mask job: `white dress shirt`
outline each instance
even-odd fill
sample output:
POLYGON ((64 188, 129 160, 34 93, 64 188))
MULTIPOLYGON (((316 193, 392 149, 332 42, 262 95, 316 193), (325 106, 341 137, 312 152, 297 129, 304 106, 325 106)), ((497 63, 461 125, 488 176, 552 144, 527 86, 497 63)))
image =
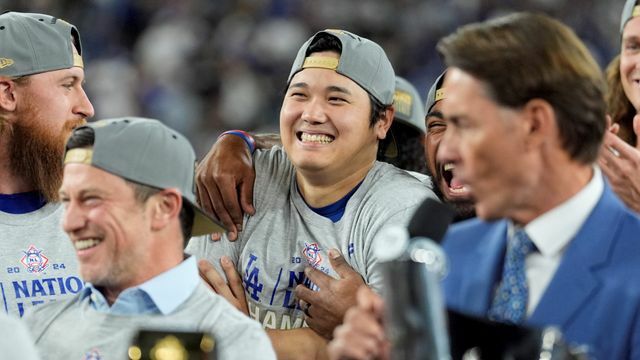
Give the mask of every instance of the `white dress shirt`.
MULTIPOLYGON (((595 207, 603 192, 604 184, 599 167, 595 166, 592 178, 586 186, 571 198, 538 217, 525 226, 525 231, 539 251, 530 253, 525 260, 525 269, 528 287, 527 317, 532 314, 559 266, 566 248, 582 226, 595 207)), ((509 237, 513 235, 515 226, 511 222, 508 233, 509 237)))

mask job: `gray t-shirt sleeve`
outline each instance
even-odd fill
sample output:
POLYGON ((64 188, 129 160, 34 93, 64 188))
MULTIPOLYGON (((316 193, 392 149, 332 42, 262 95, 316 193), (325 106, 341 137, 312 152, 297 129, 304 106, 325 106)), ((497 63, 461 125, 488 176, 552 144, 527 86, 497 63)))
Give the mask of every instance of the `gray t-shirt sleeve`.
POLYGON ((374 240, 367 243, 368 247, 365 249, 366 253, 366 263, 367 275, 366 282, 370 288, 380 295, 383 291, 383 280, 379 261, 376 255, 375 246, 376 242, 375 240, 379 232, 383 227, 396 225, 399 226, 406 226, 411 217, 416 209, 414 206, 412 206, 401 210, 389 216, 388 220, 383 226, 379 226, 378 229, 371 238, 374 240))
MULTIPOLYGON (((268 211, 267 205, 273 196, 281 196, 286 189, 282 189, 283 185, 292 174, 293 168, 282 148, 275 146, 270 149, 257 149, 253 156, 253 160, 256 176, 254 184, 254 206, 257 214, 264 211, 268 211)), ((197 259, 206 259, 213 263, 219 273, 223 274, 219 259, 226 254, 238 267, 242 249, 247 240, 245 233, 240 232, 236 241, 230 241, 225 233, 219 241, 212 241, 209 235, 200 236, 191 238, 185 250, 187 254, 195 255, 197 259)), ((247 229, 247 223, 250 215, 245 215, 243 221, 243 228, 247 229)))
POLYGON ((392 211, 382 213, 383 218, 380 218, 375 221, 376 226, 369 231, 368 238, 364 250, 365 255, 364 257, 367 275, 365 279, 367 283, 375 292, 380 293, 384 290, 382 275, 375 249, 376 241, 374 241, 381 229, 390 226, 399 226, 406 227, 419 206, 426 198, 430 198, 438 200, 437 196, 426 186, 424 182, 405 181, 401 191, 399 190, 394 182, 398 177, 406 179, 403 173, 394 177, 390 177, 385 185, 386 189, 392 188, 397 190, 393 192, 393 197, 386 196, 382 196, 376 206, 380 207, 387 203, 387 209, 392 208, 392 211))

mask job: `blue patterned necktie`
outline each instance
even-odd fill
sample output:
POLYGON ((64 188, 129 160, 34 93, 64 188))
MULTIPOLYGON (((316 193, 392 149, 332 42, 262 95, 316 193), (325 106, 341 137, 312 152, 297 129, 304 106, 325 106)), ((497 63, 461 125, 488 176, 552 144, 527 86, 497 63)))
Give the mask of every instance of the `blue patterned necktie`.
POLYGON ((497 289, 491 306, 488 312, 488 316, 492 320, 516 324, 522 323, 526 318, 528 294, 528 289, 525 271, 525 259, 528 253, 536 249, 534 245, 524 230, 520 229, 515 232, 508 245, 503 268, 502 278, 497 289))

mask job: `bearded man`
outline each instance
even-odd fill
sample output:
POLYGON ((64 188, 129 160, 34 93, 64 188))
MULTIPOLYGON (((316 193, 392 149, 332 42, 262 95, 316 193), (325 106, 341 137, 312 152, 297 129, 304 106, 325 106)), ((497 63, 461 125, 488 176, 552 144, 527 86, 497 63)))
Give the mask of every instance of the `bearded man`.
POLYGON ((84 284, 78 276, 74 251, 60 225, 63 209, 57 202, 57 194, 62 178, 62 157, 66 140, 72 130, 94 114, 93 108, 83 89, 84 73, 79 32, 73 25, 49 15, 26 13, 8 12, 0 15, 0 43, 4 44, 0 59, 0 174, 0 276, 0 305, 5 312, 21 316, 30 307, 79 292, 84 284))

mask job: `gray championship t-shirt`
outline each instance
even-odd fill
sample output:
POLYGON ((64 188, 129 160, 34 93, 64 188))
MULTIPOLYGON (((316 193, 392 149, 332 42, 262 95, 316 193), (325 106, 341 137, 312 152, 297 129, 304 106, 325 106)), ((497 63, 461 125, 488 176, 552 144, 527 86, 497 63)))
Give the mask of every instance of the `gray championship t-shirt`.
POLYGON ((84 284, 78 275, 77 260, 73 246, 61 226, 63 207, 56 203, 50 203, 36 211, 25 214, 11 214, 0 212, 0 305, 3 311, 16 316, 21 316, 32 307, 74 295, 82 289, 84 284))
POLYGON ((396 224, 405 225, 426 197, 436 198, 435 194, 423 183, 407 173, 386 163, 376 162, 359 187, 347 203, 343 217, 335 223, 311 210, 307 205, 297 189, 294 168, 281 148, 275 147, 269 150, 258 150, 254 155, 256 178, 254 186, 254 204, 256 211, 254 216, 245 216, 243 230, 235 242, 230 242, 224 236, 221 241, 213 242, 206 236, 191 239, 186 251, 198 257, 210 260, 220 271, 219 260, 222 255, 230 256, 243 280, 250 315, 268 329, 290 329, 304 326, 304 315, 297 305, 293 289, 299 284, 304 284, 313 289, 317 287, 304 276, 304 268, 309 265, 337 278, 337 275, 330 265, 327 250, 334 248, 339 250, 348 262, 374 290, 380 291, 382 280, 372 244, 377 232, 385 226, 396 224))

